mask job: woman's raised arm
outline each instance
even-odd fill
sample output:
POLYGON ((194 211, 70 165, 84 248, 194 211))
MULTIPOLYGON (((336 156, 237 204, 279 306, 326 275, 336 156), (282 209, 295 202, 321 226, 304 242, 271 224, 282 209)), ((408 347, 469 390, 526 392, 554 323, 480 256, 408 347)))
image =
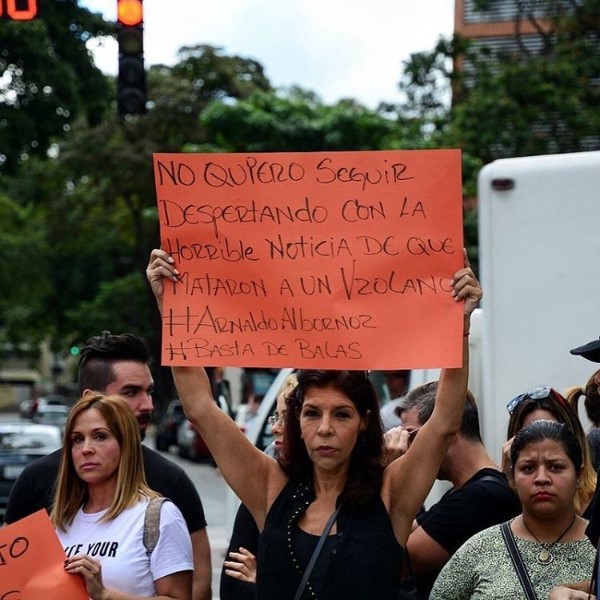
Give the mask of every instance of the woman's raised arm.
POLYGON ((456 301, 464 301, 463 362, 461 368, 443 369, 438 383, 435 406, 432 415, 422 427, 412 443, 409 451, 387 467, 384 473, 384 484, 382 496, 388 508, 398 541, 404 544, 408 537, 413 519, 426 498, 436 478, 442 461, 453 438, 458 431, 462 421, 468 381, 469 350, 468 341, 471 314, 478 304, 482 297, 481 287, 470 267, 465 251, 465 266, 454 275, 452 295, 456 301))
MULTIPOLYGON (((214 400, 211 384, 204 367, 172 367, 175 384, 187 418, 201 434, 227 483, 250 511, 261 529, 270 502, 285 485, 286 478, 276 461, 254 447, 230 417, 219 408, 214 400), (248 475, 251 464, 251 476, 248 475)), ((172 259, 165 250, 155 249, 151 254, 146 274, 161 312, 162 308, 165 278, 176 281, 179 274, 172 259)))

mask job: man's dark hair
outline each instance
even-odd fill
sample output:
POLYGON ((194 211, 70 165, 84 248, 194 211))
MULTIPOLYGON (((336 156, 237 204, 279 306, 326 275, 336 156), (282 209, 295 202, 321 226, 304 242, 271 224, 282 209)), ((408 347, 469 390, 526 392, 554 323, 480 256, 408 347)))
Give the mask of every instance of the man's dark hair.
MULTIPOLYGON (((407 410, 416 409, 420 423, 425 424, 431 416, 434 408, 437 391, 437 381, 433 381, 417 387, 410 391, 402 400, 395 411, 398 417, 402 420, 402 413, 407 410)), ((462 420, 460 429, 460 433, 466 440, 482 442, 479 422, 478 411, 475 399, 471 391, 467 390, 462 420)))
POLYGON ((139 362, 151 366, 151 355, 145 339, 135 334, 113 334, 104 330, 101 335, 92 337, 87 340, 85 345, 81 350, 78 374, 78 385, 80 394, 87 389, 103 393, 114 380, 113 363, 125 361, 139 362))

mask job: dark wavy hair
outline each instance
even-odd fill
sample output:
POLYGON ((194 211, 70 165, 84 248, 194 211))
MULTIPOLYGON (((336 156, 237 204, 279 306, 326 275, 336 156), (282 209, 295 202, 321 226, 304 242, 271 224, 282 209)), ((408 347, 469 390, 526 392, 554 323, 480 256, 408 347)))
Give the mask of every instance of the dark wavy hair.
POLYGON ((348 505, 356 505, 365 504, 380 492, 382 481, 383 434, 380 420, 378 398, 375 390, 365 371, 340 370, 300 370, 298 374, 298 383, 295 389, 286 399, 287 409, 285 419, 284 449, 279 461, 284 471, 292 478, 312 478, 313 465, 301 436, 300 423, 300 415, 306 392, 310 389, 334 388, 349 398, 355 406, 361 418, 365 419, 367 426, 360 434, 351 456, 348 478, 341 495, 341 501, 348 505))

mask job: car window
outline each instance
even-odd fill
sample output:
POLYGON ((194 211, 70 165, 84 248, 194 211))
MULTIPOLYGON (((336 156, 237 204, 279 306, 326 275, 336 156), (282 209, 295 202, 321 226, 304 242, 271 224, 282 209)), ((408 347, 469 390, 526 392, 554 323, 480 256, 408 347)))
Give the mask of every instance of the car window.
POLYGON ((49 405, 38 408, 38 412, 40 413, 60 415, 68 415, 69 411, 68 407, 56 405, 49 405))
POLYGON ((267 423, 265 423, 261 431, 257 440, 257 444, 256 444, 259 449, 264 451, 273 441, 273 436, 271 426, 267 423))
POLYGON ((19 450, 49 448, 57 448, 60 444, 60 439, 45 432, 39 432, 31 433, 19 431, 19 432, 0 433, 0 450, 19 450))

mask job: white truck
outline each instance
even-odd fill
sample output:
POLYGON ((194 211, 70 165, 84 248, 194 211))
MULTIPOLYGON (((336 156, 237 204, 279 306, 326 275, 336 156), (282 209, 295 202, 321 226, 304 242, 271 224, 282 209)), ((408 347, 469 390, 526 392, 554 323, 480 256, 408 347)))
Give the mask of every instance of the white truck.
POLYGON ((508 421, 507 402, 516 395, 541 385, 549 385, 561 391, 571 386, 584 384, 596 369, 594 364, 580 357, 571 355, 569 350, 600 337, 600 151, 538 156, 497 160, 481 169, 478 181, 480 278, 484 290, 479 329, 481 339, 474 340, 471 386, 479 401, 483 439, 488 450, 499 461, 508 421))

